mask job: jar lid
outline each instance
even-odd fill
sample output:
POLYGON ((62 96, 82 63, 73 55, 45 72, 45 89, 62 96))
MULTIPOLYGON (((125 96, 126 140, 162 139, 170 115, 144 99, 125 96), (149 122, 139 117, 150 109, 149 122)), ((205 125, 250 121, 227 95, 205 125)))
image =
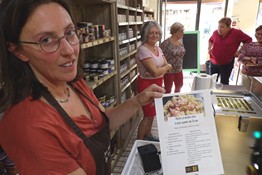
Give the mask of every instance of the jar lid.
POLYGON ((87 26, 89 26, 89 27, 93 25, 93 23, 89 22, 87 22, 87 26))
POLYGON ((108 62, 106 61, 108 60, 103 59, 99 60, 99 63, 102 64, 107 64, 108 62))
POLYGON ((87 23, 88 22, 78 22, 77 25, 79 28, 83 28, 88 26, 87 23))

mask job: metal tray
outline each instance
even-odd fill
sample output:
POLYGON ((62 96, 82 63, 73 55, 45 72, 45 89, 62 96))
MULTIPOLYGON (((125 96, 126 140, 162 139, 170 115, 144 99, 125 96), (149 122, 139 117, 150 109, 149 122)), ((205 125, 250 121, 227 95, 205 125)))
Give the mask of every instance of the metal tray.
POLYGON ((213 90, 212 92, 211 90, 212 105, 216 114, 233 115, 241 116, 256 117, 262 117, 262 102, 253 94, 248 91, 242 91, 222 90, 213 90))

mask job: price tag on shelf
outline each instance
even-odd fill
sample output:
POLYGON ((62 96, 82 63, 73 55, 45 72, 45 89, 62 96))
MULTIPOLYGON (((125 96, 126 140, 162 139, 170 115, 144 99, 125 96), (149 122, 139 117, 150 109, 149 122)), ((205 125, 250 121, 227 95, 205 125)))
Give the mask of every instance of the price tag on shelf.
POLYGON ((98 45, 98 41, 96 40, 94 41, 93 42, 93 46, 98 45))
POLYGON ((98 44, 100 44, 104 43, 103 39, 99 39, 98 42, 98 44))

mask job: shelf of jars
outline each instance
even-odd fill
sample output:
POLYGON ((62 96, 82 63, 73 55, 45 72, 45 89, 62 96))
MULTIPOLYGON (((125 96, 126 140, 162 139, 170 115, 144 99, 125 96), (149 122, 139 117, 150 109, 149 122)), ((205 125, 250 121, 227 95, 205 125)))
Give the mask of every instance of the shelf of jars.
POLYGON ((121 79, 120 82, 121 89, 121 93, 125 91, 130 85, 131 84, 129 78, 127 74, 126 76, 121 79))
POLYGON ((143 13, 144 11, 143 16, 143 21, 145 22, 149 21, 153 21, 154 19, 154 10, 150 9, 151 8, 144 7, 143 13))
POLYGON ((130 69, 126 70, 122 72, 119 73, 121 74, 120 77, 121 79, 125 77, 125 76, 129 74, 130 70, 128 70, 130 69))
POLYGON ((121 56, 120 57, 120 61, 121 61, 136 53, 137 51, 137 49, 136 49, 134 50, 133 50, 129 52, 128 53, 121 56))
POLYGON ((135 25, 140 25, 144 23, 142 21, 138 21, 136 22, 119 22, 118 25, 121 26, 135 25))
POLYGON ((117 8, 123 9, 127 10, 128 8, 128 6, 120 4, 117 4, 117 8))
POLYGON ((128 99, 129 97, 127 96, 133 97, 131 95, 127 95, 127 92, 130 93, 128 89, 130 89, 130 85, 131 86, 134 81, 135 83, 136 78, 137 80, 138 74, 135 74, 137 75, 133 75, 135 76, 131 78, 129 82, 126 82, 126 85, 125 83, 121 89, 121 95, 122 93, 121 98, 121 103, 122 103, 128 99))
MULTIPOLYGON (((143 23, 143 10, 138 7, 142 7, 142 1, 134 0, 117 0, 116 8, 117 14, 117 25, 116 30, 117 36, 115 37, 118 49, 118 59, 117 64, 119 69, 118 76, 119 84, 118 90, 118 94, 120 94, 119 103, 121 103, 134 96, 134 92, 136 92, 136 85, 135 81, 136 81, 138 75, 136 62, 135 57, 136 52, 141 39, 140 32, 139 32, 143 23)), ((125 145, 129 139, 128 138, 129 131, 137 127, 131 119, 129 121, 119 128, 118 135, 121 141, 120 143, 121 147, 125 145)), ((137 114, 133 117, 135 117, 139 114, 137 114)))
POLYGON ((139 22, 130 22, 127 24, 132 25, 140 25, 144 23, 141 21, 137 21, 139 22))
POLYGON ((110 37, 106 37, 94 40, 95 41, 83 43, 81 44, 81 48, 84 49, 88 48, 102 44, 110 42, 115 40, 116 39, 112 36, 110 37))
POLYGON ((138 8, 137 8, 124 5, 120 4, 117 4, 117 8, 128 10, 137 12, 141 12, 142 14, 143 10, 138 8))
MULTIPOLYGON (((128 74, 134 69, 137 68, 137 63, 136 65, 135 63, 131 65, 129 69, 125 68, 126 67, 128 66, 125 64, 121 65, 121 68, 119 69, 123 69, 125 70, 121 70, 123 71, 119 70, 122 71, 119 73, 121 74, 120 77, 121 78, 122 78, 128 74)), ((131 77, 133 77, 132 75, 131 77)))
POLYGON ((130 24, 127 22, 119 22, 118 25, 121 26, 126 26, 130 24))
POLYGON ((136 60, 135 58, 130 58, 130 59, 122 61, 121 60, 120 67, 119 71, 120 73, 120 78, 122 78, 132 70, 137 67, 136 60))
MULTIPOLYGON (((137 37, 133 37, 133 38, 121 40, 119 42, 120 46, 122 44, 124 44, 137 40, 137 37)), ((140 38, 139 36, 138 38, 140 38)))
POLYGON ((128 76, 129 75, 127 75, 121 79, 120 83, 121 85, 121 93, 122 93, 129 87, 130 87, 131 84, 135 81, 138 76, 138 74, 134 75, 131 79, 130 77, 130 81, 128 76))
POLYGON ((102 76, 104 77, 99 77, 99 75, 95 75, 94 77, 91 77, 90 74, 85 73, 85 76, 86 82, 89 86, 91 89, 95 89, 96 88, 102 84, 106 81, 111 78, 117 74, 117 71, 115 70, 110 73, 107 73, 109 74, 102 76))
MULTIPOLYGON (((137 37, 134 37, 126 39, 127 36, 123 37, 122 35, 121 38, 119 41, 120 46, 122 44, 124 44, 137 40, 137 37)), ((120 33, 119 35, 120 35, 123 34, 121 35, 125 34, 127 33, 120 33)))
POLYGON ((131 7, 129 6, 128 10, 137 12, 141 12, 142 14, 143 10, 142 9, 131 7))

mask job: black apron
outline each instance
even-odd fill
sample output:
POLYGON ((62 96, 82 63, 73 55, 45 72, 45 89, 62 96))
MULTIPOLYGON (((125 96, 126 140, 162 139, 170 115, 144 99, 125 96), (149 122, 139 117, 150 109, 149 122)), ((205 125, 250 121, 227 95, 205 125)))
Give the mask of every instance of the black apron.
POLYGON ((104 118, 106 122, 106 124, 102 129, 92 136, 88 138, 86 137, 80 129, 68 115, 59 104, 51 94, 49 91, 42 91, 42 95, 60 114, 67 123, 76 133, 83 141, 91 153, 95 161, 96 165, 96 175, 110 175, 111 173, 111 162, 110 141, 110 135, 109 124, 109 120, 105 113, 102 111, 100 109, 90 98, 90 97, 85 94, 80 90, 73 85, 71 85, 76 91, 94 105, 94 107, 98 108, 103 115, 104 118))

